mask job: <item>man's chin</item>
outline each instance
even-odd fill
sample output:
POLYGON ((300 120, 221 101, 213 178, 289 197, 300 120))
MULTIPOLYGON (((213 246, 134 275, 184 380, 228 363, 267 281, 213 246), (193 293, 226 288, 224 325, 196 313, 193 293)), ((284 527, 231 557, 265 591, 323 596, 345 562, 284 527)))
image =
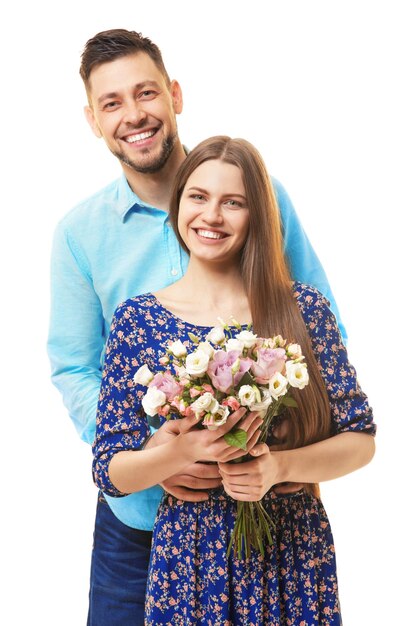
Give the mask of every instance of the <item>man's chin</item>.
POLYGON ((173 151, 175 143, 175 138, 171 138, 170 140, 165 140, 161 151, 159 155, 153 156, 150 152, 148 157, 144 156, 139 160, 134 160, 130 158, 125 154, 121 152, 116 152, 112 151, 114 155, 119 161, 138 173, 145 174, 152 174, 161 171, 168 161, 173 151))

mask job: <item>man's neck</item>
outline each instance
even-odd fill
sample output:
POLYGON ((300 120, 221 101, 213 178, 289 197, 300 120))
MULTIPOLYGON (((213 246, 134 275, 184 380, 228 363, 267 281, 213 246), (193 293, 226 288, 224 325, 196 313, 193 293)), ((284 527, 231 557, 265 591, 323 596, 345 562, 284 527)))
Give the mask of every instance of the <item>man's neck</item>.
POLYGON ((121 162, 123 171, 132 190, 142 201, 152 206, 165 211, 169 211, 169 204, 173 182, 176 174, 180 166, 186 155, 182 145, 178 143, 178 147, 174 149, 167 162, 161 170, 153 173, 141 173, 137 172, 127 165, 121 162))

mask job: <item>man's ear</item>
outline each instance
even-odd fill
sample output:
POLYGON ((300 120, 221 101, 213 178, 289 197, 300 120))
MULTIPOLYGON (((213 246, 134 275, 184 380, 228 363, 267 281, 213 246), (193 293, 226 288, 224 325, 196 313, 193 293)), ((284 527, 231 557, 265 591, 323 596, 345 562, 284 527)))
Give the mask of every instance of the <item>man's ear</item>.
POLYGON ((90 126, 93 132, 96 137, 101 138, 102 134, 100 129, 96 121, 96 119, 93 111, 91 107, 89 106, 85 106, 84 111, 84 113, 88 123, 90 126))
POLYGON ((183 106, 182 90, 179 84, 175 79, 171 83, 170 88, 172 100, 173 100, 174 110, 176 114, 180 114, 182 112, 183 106))

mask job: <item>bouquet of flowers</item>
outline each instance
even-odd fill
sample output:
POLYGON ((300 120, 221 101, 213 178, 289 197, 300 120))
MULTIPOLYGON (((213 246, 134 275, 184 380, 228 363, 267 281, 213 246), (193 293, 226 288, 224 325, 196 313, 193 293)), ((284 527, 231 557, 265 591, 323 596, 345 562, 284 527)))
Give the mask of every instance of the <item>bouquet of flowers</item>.
MULTIPOLYGON (((193 416, 204 428, 215 429, 225 423, 231 413, 243 406, 249 410, 259 412, 263 418, 259 442, 265 442, 272 419, 286 407, 297 407, 296 401, 290 395, 291 386, 302 390, 309 382, 307 367, 299 344, 289 343, 279 335, 272 338, 260 338, 252 332, 250 326, 243 329, 237 321, 232 318, 232 327, 221 320, 222 325, 212 329, 202 341, 190 332, 188 346, 179 340, 171 343, 159 362, 165 369, 153 374, 145 364, 139 368, 134 377, 134 382, 149 387, 142 400, 143 409, 149 417, 160 416, 166 419, 193 416)), ((270 529, 271 521, 261 502, 239 502, 237 506, 237 517, 228 550, 228 555, 233 545, 236 554, 241 558, 243 546, 246 557, 250 555, 251 547, 256 547, 264 555, 264 542, 272 543, 270 529)), ((229 445, 246 450, 247 433, 236 427, 224 436, 229 445)))

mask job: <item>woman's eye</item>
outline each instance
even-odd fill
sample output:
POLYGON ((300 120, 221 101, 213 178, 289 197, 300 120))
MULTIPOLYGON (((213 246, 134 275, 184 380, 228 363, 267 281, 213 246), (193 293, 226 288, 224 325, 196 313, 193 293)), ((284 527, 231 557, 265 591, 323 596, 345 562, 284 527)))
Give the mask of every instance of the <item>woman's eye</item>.
POLYGON ((237 202, 239 201, 233 199, 229 199, 224 203, 230 207, 235 208, 240 208, 243 206, 241 202, 237 202))
POLYGON ((190 197, 195 200, 199 200, 198 201, 205 199, 204 198, 201 194, 192 194, 190 197))

